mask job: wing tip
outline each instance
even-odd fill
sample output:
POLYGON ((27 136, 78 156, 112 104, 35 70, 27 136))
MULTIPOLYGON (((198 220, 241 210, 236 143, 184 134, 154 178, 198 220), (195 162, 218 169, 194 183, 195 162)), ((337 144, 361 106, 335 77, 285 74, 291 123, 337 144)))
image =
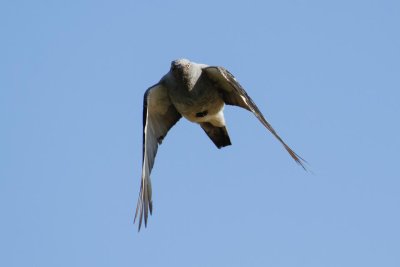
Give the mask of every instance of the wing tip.
POLYGON ((144 220, 144 227, 147 228, 147 225, 148 217, 143 209, 144 209, 144 206, 139 207, 140 211, 137 211, 135 215, 133 223, 135 224, 136 223, 136 219, 138 219, 138 232, 140 232, 143 222, 144 220), (137 217, 137 214, 139 214, 139 217, 137 217))
POLYGON ((141 190, 139 194, 139 197, 135 214, 133 223, 135 224, 137 219, 138 221, 138 232, 140 231, 144 220, 144 227, 147 228, 148 217, 149 213, 152 215, 153 209, 153 205, 152 200, 148 198, 148 194, 143 194, 142 187, 141 190))
POLYGON ((308 172, 312 173, 312 172, 309 167, 309 163, 303 158, 293 151, 290 147, 285 144, 285 148, 293 159, 294 159, 296 163, 302 167, 306 172, 308 172))

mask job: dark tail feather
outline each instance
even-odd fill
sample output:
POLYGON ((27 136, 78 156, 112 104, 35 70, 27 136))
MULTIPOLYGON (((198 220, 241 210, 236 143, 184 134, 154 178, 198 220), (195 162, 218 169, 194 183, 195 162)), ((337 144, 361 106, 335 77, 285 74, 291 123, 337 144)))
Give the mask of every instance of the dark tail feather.
POLYGON ((226 127, 218 127, 214 126, 210 123, 206 122, 202 123, 200 123, 201 126, 206 133, 216 146, 219 148, 231 145, 231 143, 226 127))

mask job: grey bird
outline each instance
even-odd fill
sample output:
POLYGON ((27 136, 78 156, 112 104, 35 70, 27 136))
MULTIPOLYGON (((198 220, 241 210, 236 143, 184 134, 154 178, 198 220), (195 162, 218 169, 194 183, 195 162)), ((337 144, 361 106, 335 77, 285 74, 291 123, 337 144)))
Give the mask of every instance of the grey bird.
POLYGON ((252 112, 267 129, 278 139, 293 159, 305 169, 304 160, 291 149, 280 137, 264 117, 254 102, 230 72, 223 67, 200 64, 184 59, 172 61, 170 71, 156 84, 151 87, 145 92, 143 108, 143 149, 141 183, 140 191, 134 221, 139 220, 138 230, 140 230, 143 219, 146 227, 149 213, 152 214, 152 191, 150 175, 158 148, 168 131, 182 116, 191 122, 198 123, 215 145, 219 148, 231 145, 224 118, 223 109, 225 104, 238 106, 252 112))

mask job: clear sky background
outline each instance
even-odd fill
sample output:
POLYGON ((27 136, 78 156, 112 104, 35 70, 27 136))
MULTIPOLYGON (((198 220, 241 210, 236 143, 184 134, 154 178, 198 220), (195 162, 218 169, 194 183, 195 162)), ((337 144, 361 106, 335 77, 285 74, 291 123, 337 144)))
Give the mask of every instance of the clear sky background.
POLYGON ((323 1, 301 0, 267 1, 88 1, 14 1, 2 0, 0 7, 0 266, 277 266, 350 266, 400 266, 400 176, 399 172, 400 126, 400 1, 323 1), (200 63, 224 66, 235 75, 284 140, 308 162, 313 174, 302 170, 250 112, 229 105, 226 109, 226 118, 233 146, 218 150, 198 126, 183 119, 172 129, 160 148, 153 173, 154 211, 147 228, 138 233, 133 221, 140 184, 142 141, 142 104, 144 91, 168 72, 171 60, 184 57, 200 63))

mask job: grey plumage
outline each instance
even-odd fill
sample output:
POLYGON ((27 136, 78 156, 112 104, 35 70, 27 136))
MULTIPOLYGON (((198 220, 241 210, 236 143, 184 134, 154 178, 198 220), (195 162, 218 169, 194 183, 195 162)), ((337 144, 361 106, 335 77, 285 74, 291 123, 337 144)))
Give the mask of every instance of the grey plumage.
POLYGON ((305 169, 304 160, 293 151, 280 137, 264 117, 256 105, 243 88, 229 71, 222 67, 194 63, 186 59, 172 61, 170 71, 155 85, 149 88, 144 95, 143 116, 143 150, 141 186, 135 216, 139 221, 138 229, 140 230, 143 219, 147 227, 148 212, 152 213, 152 195, 150 175, 158 147, 169 130, 182 116, 192 122, 198 123, 216 146, 220 148, 231 145, 231 142, 226 127, 223 112, 224 104, 239 106, 252 112, 260 121, 281 143, 295 161, 305 169))

